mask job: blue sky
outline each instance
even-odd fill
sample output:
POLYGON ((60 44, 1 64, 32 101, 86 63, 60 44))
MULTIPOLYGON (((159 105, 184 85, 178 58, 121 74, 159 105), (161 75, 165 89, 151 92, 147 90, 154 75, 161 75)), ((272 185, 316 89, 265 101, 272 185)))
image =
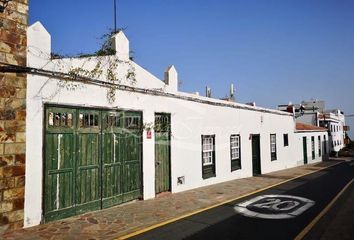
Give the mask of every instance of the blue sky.
MULTIPOLYGON (((298 102, 312 98, 325 100, 328 108, 340 108, 347 114, 354 114, 354 1, 350 0, 234 0, 150 0, 146 1, 136 0, 118 0, 118 26, 126 28, 125 32, 130 41, 136 62, 157 76, 161 78, 166 67, 173 63, 176 67, 182 82, 181 90, 188 92, 198 91, 204 94, 206 85, 211 86, 214 97, 223 97, 228 91, 230 83, 234 83, 236 87, 236 97, 238 102, 246 102, 255 101, 257 105, 272 108, 290 101, 298 102)), ((113 27, 113 0, 50 1, 30 0, 30 24, 40 20, 52 36, 52 51, 63 54, 91 53, 99 49, 101 36, 113 27)), ((354 128, 354 117, 348 123, 354 128)), ((354 130, 350 134, 354 139, 354 130)))

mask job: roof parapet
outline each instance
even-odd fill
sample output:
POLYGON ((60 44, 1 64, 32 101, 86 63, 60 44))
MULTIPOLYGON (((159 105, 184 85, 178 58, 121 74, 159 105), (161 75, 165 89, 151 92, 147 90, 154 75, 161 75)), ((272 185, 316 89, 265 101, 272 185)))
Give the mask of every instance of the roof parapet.
POLYGON ((118 32, 112 36, 112 48, 116 51, 116 55, 120 60, 125 61, 129 61, 130 59, 130 44, 128 39, 124 33, 122 32, 124 31, 120 31, 118 32))
POLYGON ((28 67, 41 68, 46 65, 51 58, 51 36, 45 28, 39 21, 38 21, 33 24, 27 28, 27 45, 28 49, 27 64, 28 67))
POLYGON ((178 92, 178 74, 176 68, 172 65, 165 70, 164 75, 164 83, 169 87, 167 87, 169 92, 178 92))

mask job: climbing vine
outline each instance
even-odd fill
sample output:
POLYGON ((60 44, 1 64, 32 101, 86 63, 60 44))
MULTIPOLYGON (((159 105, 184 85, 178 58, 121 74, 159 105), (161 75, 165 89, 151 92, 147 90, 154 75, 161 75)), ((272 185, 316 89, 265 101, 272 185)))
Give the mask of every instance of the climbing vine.
MULTIPOLYGON (((134 85, 136 82, 136 77, 135 68, 131 60, 123 61, 125 60, 120 60, 116 54, 116 50, 112 48, 111 40, 112 42, 112 36, 117 32, 109 32, 111 33, 103 35, 104 39, 100 49, 93 54, 81 54, 74 57, 79 58, 85 58, 85 61, 81 62, 81 66, 69 67, 68 74, 74 79, 82 78, 93 79, 104 79, 111 84, 107 86, 107 99, 111 104, 116 100, 116 96, 117 84, 121 84, 126 79, 130 84, 134 85), (126 73, 123 78, 119 78, 117 71, 120 65, 124 65, 128 67, 127 68, 126 73), (96 62, 95 66, 91 69, 85 66, 89 63, 92 64, 92 60, 96 62)), ((52 59, 56 61, 57 66, 61 72, 66 69, 65 64, 63 60, 65 58, 74 58, 72 57, 62 56, 58 54, 52 54, 52 59)), ((75 83, 71 81, 67 80, 63 80, 59 82, 59 86, 68 90, 75 90, 80 87, 80 83, 75 83)))

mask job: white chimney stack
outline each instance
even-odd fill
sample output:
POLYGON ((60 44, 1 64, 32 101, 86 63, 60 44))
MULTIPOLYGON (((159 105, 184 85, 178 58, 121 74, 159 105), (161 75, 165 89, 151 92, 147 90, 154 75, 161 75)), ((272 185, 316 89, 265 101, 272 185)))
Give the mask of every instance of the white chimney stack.
POLYGON ((41 68, 45 67, 48 63, 51 58, 51 37, 50 35, 41 23, 37 21, 37 22, 33 24, 27 28, 27 45, 28 49, 27 62, 27 67, 41 68))
POLYGON ((129 41, 126 36, 122 31, 119 31, 119 32, 113 35, 112 38, 112 46, 113 48, 116 52, 116 56, 118 56, 118 60, 119 59, 123 61, 129 61, 130 59, 130 50, 129 41))
POLYGON ((164 74, 164 82, 167 86, 168 91, 171 92, 177 92, 178 90, 178 74, 174 66, 172 65, 166 69, 166 70, 164 74))

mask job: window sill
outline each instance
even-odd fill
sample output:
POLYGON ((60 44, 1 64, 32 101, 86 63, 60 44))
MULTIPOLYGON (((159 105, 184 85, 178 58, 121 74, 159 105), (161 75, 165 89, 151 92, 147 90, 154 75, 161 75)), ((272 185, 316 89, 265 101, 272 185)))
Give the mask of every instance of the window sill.
POLYGON ((236 170, 241 170, 242 168, 240 167, 242 166, 238 167, 231 168, 231 172, 238 171, 236 170))
POLYGON ((209 175, 201 177, 204 179, 202 180, 205 180, 211 178, 216 177, 216 174, 211 174, 209 175))

